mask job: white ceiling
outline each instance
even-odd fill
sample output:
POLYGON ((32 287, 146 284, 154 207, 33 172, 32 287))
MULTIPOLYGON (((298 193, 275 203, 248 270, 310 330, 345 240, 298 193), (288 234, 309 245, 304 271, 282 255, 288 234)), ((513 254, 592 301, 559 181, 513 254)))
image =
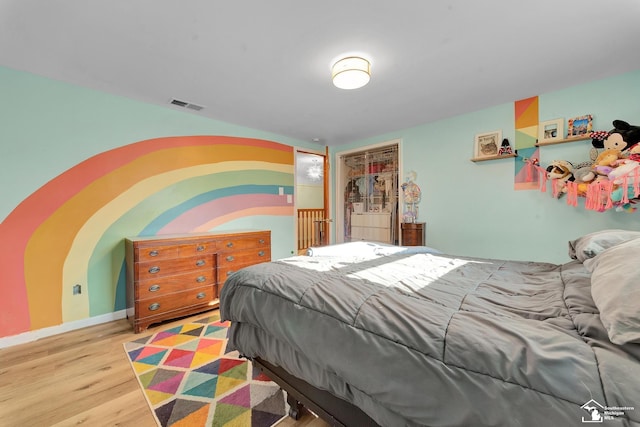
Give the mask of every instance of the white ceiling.
POLYGON ((640 0, 429 0, 245 0, 0 0, 0 65, 174 109, 168 102, 174 98, 207 107, 199 112, 183 111, 307 141, 318 138, 320 145, 336 145, 429 122, 633 70, 640 69, 640 0), (372 79, 366 87, 348 92, 333 87, 329 79, 332 60, 345 53, 361 53, 372 60, 372 79))

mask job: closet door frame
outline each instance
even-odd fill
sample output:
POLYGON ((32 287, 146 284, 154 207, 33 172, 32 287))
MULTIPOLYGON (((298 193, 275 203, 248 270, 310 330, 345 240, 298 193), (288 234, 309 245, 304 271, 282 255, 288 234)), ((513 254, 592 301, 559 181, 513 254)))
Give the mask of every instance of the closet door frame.
MULTIPOLYGON (((402 182, 403 173, 402 156, 402 138, 395 139, 338 152, 335 153, 334 162, 335 166, 334 193, 334 199, 335 213, 333 217, 335 220, 335 236, 334 243, 345 243, 345 211, 344 190, 348 181, 348 168, 343 161, 343 157, 354 154, 372 150, 378 150, 388 146, 397 145, 397 154, 398 158, 397 177, 398 187, 402 182)), ((401 207, 398 199, 397 204, 398 213, 395 219, 396 235, 399 233, 402 214, 400 212, 401 207)), ((400 244, 400 239, 397 240, 400 244)))

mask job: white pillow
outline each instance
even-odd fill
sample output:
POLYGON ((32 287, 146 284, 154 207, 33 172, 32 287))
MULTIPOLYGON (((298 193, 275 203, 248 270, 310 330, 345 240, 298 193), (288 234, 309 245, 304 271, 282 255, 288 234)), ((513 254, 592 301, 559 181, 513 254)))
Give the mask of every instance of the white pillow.
POLYGON ((573 259, 583 262, 587 259, 595 257, 596 255, 609 248, 624 242, 640 237, 640 232, 618 229, 609 229, 590 233, 569 242, 569 256, 573 259))
POLYGON ((640 343, 640 269, 637 265, 637 261, 640 260, 640 237, 609 248, 591 259, 585 260, 584 265, 586 269, 592 273, 591 280, 591 291, 593 299, 600 313, 601 320, 606 329, 611 342, 620 345, 628 343, 640 343))

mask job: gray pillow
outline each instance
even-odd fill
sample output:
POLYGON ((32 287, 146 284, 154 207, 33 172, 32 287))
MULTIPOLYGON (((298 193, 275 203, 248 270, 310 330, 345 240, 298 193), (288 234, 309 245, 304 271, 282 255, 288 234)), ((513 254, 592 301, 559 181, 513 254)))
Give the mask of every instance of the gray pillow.
POLYGON ((640 237, 612 247, 585 261, 584 265, 587 270, 591 272, 591 293, 594 301, 600 313, 601 320, 607 331, 610 341, 615 344, 622 345, 628 343, 640 343, 640 270, 637 266, 637 262, 640 258, 640 237))
POLYGON ((587 234, 569 242, 569 256, 573 259, 583 262, 587 259, 595 257, 596 255, 609 248, 630 240, 640 237, 640 232, 618 229, 608 229, 587 234))

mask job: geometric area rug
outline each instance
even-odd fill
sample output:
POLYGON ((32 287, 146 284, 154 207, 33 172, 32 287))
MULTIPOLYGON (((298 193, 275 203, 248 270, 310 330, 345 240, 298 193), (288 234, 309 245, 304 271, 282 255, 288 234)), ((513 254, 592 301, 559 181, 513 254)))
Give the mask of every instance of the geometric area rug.
POLYGON ((220 322, 219 312, 215 311, 210 316, 164 330, 123 344, 131 365, 159 426, 163 427, 202 426, 229 427, 270 427, 288 415, 288 408, 284 391, 245 359, 240 358, 237 352, 225 353, 228 322, 220 322))

